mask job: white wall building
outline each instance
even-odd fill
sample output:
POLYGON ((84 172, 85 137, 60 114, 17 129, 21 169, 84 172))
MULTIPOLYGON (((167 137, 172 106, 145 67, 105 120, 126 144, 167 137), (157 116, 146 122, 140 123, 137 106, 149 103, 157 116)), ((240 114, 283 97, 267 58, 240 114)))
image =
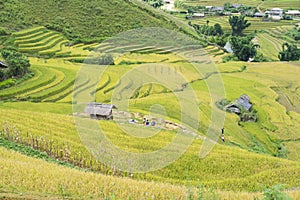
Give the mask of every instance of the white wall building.
POLYGON ((269 18, 276 19, 282 19, 284 14, 283 9, 279 8, 272 8, 272 9, 265 12, 265 15, 269 16, 269 18))
POLYGON ((285 15, 289 16, 293 19, 300 19, 300 11, 298 10, 287 10, 289 11, 285 12, 285 15))

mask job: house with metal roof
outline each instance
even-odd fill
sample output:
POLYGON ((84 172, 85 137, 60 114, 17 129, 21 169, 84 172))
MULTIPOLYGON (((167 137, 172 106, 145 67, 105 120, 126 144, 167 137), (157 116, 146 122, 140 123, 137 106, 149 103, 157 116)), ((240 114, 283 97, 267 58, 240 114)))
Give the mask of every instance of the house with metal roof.
POLYGON ((243 6, 243 4, 232 4, 232 7, 236 9, 237 9, 243 6))
POLYGON ((200 18, 204 18, 205 16, 205 14, 203 13, 193 13, 193 15, 191 17, 195 19, 200 18))
POLYGON ((113 109, 114 109, 118 108, 114 105, 108 104, 104 104, 93 102, 87 104, 84 112, 90 115, 91 119, 104 120, 112 120, 113 118, 113 109))
POLYGON ((288 11, 284 13, 286 14, 284 15, 289 16, 293 19, 300 19, 300 11, 298 10, 288 10, 288 11))
POLYGON ((243 110, 248 111, 250 111, 252 108, 252 104, 250 100, 250 97, 244 94, 236 100, 236 104, 240 106, 243 110))
POLYGON ((284 14, 283 9, 279 8, 272 8, 272 9, 265 12, 265 15, 269 16, 269 18, 276 19, 282 19, 284 14))
POLYGON ((253 16, 259 18, 264 17, 264 14, 259 12, 256 12, 256 14, 255 12, 253 16))
POLYGON ((229 111, 237 114, 241 114, 243 110, 244 111, 251 111, 252 107, 253 106, 251 102, 250 97, 244 94, 240 96, 235 102, 230 104, 225 107, 225 109, 229 111))
POLYGON ((223 6, 215 6, 217 7, 212 7, 211 10, 213 12, 223 12, 225 10, 223 6))

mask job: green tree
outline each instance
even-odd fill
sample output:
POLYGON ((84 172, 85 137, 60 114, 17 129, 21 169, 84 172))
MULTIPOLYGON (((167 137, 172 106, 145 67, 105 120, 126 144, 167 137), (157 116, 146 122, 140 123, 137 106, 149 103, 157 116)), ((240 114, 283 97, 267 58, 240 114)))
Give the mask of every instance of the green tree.
POLYGON ((206 23, 207 26, 209 26, 209 22, 211 21, 207 20, 206 23))
POLYGON ((282 51, 280 51, 278 57, 280 60, 281 61, 295 61, 300 59, 300 49, 298 49, 296 45, 285 43, 282 46, 282 51))
POLYGON ((239 60, 244 61, 249 61, 249 59, 253 58, 256 56, 257 52, 257 47, 259 47, 259 45, 257 45, 252 42, 253 36, 241 37, 237 37, 233 36, 235 37, 231 37, 230 42, 233 52, 238 58, 239 60))
POLYGON ((215 36, 211 38, 210 39, 211 42, 216 44, 222 47, 224 47, 226 44, 228 40, 229 39, 225 36, 224 35, 222 36, 216 35, 218 36, 215 36))
POLYGON ((229 11, 231 8, 231 4, 227 2, 225 3, 224 4, 224 10, 229 11))
POLYGON ((196 31, 200 34, 203 34, 207 36, 222 36, 224 33, 220 24, 219 25, 218 23, 213 26, 205 25, 194 24, 192 25, 196 31))
POLYGON ((241 36, 243 35, 243 31, 252 24, 247 21, 249 20, 245 20, 245 16, 243 15, 239 15, 241 16, 230 16, 229 19, 229 23, 231 27, 232 31, 232 35, 235 36, 241 36))
POLYGON ((146 2, 155 8, 159 7, 163 5, 163 0, 142 0, 146 2))
POLYGON ((3 49, 1 52, 1 54, 8 66, 7 74, 7 78, 12 77, 21 77, 28 73, 30 65, 28 58, 26 57, 22 54, 13 49, 3 49))
POLYGON ((214 26, 215 31, 216 35, 219 35, 220 36, 224 34, 223 30, 220 24, 218 23, 217 22, 214 26))

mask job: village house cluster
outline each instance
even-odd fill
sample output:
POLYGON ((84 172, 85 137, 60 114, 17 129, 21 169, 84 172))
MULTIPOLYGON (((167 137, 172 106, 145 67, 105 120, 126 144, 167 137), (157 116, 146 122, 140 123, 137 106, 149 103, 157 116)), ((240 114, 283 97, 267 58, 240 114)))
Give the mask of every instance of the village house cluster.
MULTIPOLYGON (((264 18, 274 20, 288 19, 291 20, 300 20, 300 11, 298 10, 290 10, 284 11, 283 9, 279 8, 274 8, 267 10, 264 12, 255 12, 254 14, 249 11, 241 12, 234 12, 226 11, 224 7, 222 6, 215 6, 217 7, 211 6, 206 6, 204 12, 196 12, 192 13, 192 15, 187 14, 187 18, 190 19, 204 18, 207 15, 224 15, 226 16, 243 14, 247 15, 249 17, 264 18)), ((244 6, 241 4, 234 4, 231 6, 237 10, 242 6, 244 6)))
POLYGON ((249 17, 263 18, 273 20, 289 19, 291 20, 295 19, 296 20, 300 20, 300 11, 298 10, 286 10, 286 11, 281 8, 274 8, 268 9, 265 11, 260 11, 255 8, 257 7, 253 7, 241 4, 230 4, 222 6, 209 6, 211 5, 203 6, 199 6, 195 8, 197 9, 190 9, 184 10, 182 9, 176 10, 174 4, 174 0, 164 0, 164 4, 163 9, 168 10, 174 12, 178 12, 182 14, 186 14, 186 18, 189 19, 205 18, 208 15, 224 15, 226 16, 243 14, 249 17))

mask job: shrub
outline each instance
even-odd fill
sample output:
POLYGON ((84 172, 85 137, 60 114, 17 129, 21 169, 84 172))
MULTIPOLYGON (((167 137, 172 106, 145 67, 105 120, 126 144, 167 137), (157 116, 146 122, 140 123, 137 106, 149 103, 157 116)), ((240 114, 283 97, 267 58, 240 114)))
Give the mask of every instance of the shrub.
POLYGON ((278 57, 280 60, 281 61, 295 61, 300 59, 300 49, 298 49, 296 45, 292 44, 284 43, 282 46, 282 51, 280 51, 278 57))
POLYGON ((29 59, 22 54, 13 49, 3 49, 1 52, 2 57, 4 58, 8 66, 8 67, 5 78, 6 79, 10 77, 22 77, 27 73, 28 73, 30 65, 29 60, 29 59))
MULTIPOLYGON (((15 80, 13 79, 7 79, 7 80, 0 82, 0 89, 8 88, 9 87, 15 84, 15 80)), ((0 72, 1 74, 1 70, 0 72)))
POLYGON ((273 188, 268 188, 264 190, 264 196, 263 200, 292 200, 288 195, 282 192, 282 188, 284 188, 280 185, 276 185, 276 186, 271 187, 273 188))

